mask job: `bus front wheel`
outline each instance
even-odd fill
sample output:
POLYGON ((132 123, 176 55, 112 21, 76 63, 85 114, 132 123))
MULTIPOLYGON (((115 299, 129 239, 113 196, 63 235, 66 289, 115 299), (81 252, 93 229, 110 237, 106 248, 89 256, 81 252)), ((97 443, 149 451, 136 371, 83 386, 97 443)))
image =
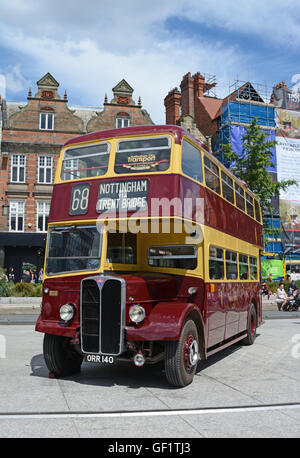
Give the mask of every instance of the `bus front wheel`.
POLYGON ((45 334, 44 338, 43 349, 44 357, 47 367, 51 373, 58 377, 62 377, 71 375, 80 372, 80 370, 83 358, 70 344, 70 338, 54 335, 49 334, 45 334))
POLYGON ((254 304, 251 304, 248 317, 247 337, 241 341, 246 345, 251 345, 254 343, 256 336, 256 328, 257 324, 256 311, 254 304))
POLYGON ((184 324, 179 341, 167 341, 165 344, 165 369, 168 382, 172 385, 178 387, 183 387, 191 383, 195 374, 199 357, 199 339, 196 325, 193 320, 189 320, 184 324))

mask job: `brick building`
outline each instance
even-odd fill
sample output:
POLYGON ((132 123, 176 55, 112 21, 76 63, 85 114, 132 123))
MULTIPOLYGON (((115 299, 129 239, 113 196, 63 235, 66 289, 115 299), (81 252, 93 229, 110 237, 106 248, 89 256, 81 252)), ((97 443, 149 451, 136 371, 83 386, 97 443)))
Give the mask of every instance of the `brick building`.
POLYGON ((62 98, 58 92, 59 83, 48 73, 37 82, 37 91, 34 96, 29 88, 27 102, 8 102, 2 98, 1 103, 0 133, 1 137, 0 178, 0 267, 14 267, 17 280, 20 280, 22 263, 29 263, 42 268, 48 218, 55 172, 61 146, 70 138, 93 131, 137 125, 153 124, 148 113, 142 109, 141 100, 136 105, 132 97, 133 90, 124 79, 113 90, 113 98, 109 104, 105 95, 104 106, 92 108, 68 106, 67 93, 62 98))
POLYGON ((210 142, 210 138, 218 130, 217 116, 221 108, 222 100, 209 95, 210 90, 215 87, 216 83, 210 80, 206 81, 205 77, 198 72, 192 76, 190 72, 183 76, 180 86, 180 90, 175 88, 168 93, 164 100, 166 111, 166 124, 170 124, 181 125, 193 135, 211 147, 210 142))

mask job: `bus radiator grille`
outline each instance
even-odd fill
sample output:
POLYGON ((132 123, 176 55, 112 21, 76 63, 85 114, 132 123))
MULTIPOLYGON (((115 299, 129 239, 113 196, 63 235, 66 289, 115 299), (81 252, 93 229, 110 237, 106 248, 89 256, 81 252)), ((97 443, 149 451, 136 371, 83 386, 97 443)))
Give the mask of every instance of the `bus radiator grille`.
POLYGON ((81 330, 82 350, 86 353, 96 353, 114 355, 120 354, 121 348, 122 315, 121 298, 121 282, 116 279, 108 279, 104 281, 103 285, 99 288, 96 280, 90 278, 82 281, 81 302, 81 330))

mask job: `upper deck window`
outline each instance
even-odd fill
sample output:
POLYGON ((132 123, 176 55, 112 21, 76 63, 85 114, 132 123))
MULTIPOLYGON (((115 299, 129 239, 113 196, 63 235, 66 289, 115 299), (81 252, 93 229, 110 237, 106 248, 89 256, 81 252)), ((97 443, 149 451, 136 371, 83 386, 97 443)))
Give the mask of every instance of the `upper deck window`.
POLYGON ((164 137, 158 137, 154 138, 147 138, 136 140, 132 140, 120 141, 117 147, 115 167, 114 169, 117 174, 144 173, 150 173, 154 172, 165 171, 169 168, 170 162, 171 142, 170 138, 164 137))
POLYGON ((204 156, 204 165, 205 177, 206 185, 211 189, 219 194, 220 194, 220 184, 219 171, 219 167, 212 161, 206 156, 204 156))
POLYGON ((201 151, 186 140, 183 140, 182 145, 182 170, 185 174, 199 182, 203 182, 201 151))
POLYGON ((247 214, 253 217, 254 219, 254 207, 253 200, 252 196, 250 196, 246 191, 246 202, 247 214))
POLYGON ((228 201, 234 204, 234 198, 233 181, 226 173, 222 171, 221 173, 222 177, 222 183, 223 197, 228 201))
POLYGON ((235 184, 235 188, 236 204, 238 208, 244 211, 245 211, 245 204, 244 189, 236 183, 235 184))
POLYGON ((108 165, 109 153, 109 143, 102 143, 95 145, 68 149, 64 152, 64 156, 62 165, 61 176, 61 180, 71 180, 83 178, 95 177, 103 175, 106 173, 108 165))
POLYGON ((258 201, 254 200, 255 204, 255 217, 258 222, 261 223, 261 221, 260 210, 258 201))

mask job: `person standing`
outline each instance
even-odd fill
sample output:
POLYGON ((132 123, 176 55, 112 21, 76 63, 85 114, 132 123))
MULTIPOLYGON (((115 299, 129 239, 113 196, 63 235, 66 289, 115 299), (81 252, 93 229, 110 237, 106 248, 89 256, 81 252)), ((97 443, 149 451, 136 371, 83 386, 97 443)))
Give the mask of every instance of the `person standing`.
POLYGON ((30 283, 31 279, 30 272, 28 270, 24 270, 21 278, 21 282, 30 283))
POLYGON ((43 279, 43 268, 41 268, 39 272, 38 278, 38 282, 41 283, 42 283, 43 279))
POLYGON ((15 268, 11 267, 9 269, 8 277, 8 281, 14 283, 15 283, 15 278, 14 269, 15 268))

